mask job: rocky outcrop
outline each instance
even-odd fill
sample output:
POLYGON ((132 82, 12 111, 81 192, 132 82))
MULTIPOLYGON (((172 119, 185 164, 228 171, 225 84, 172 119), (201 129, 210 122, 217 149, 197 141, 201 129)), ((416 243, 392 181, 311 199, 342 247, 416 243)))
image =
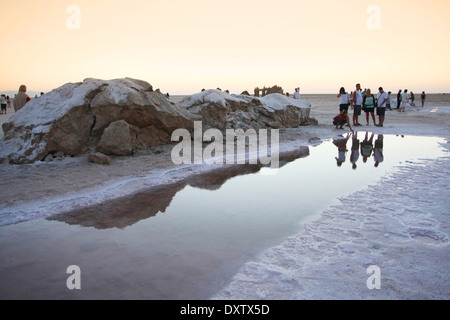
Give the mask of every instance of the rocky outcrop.
POLYGON ((126 78, 113 80, 86 79, 81 83, 70 83, 31 101, 3 125, 4 137, 1 150, 0 158, 11 163, 29 163, 43 159, 48 155, 59 151, 71 156, 88 153, 97 149, 112 155, 130 155, 135 151, 170 142, 171 133, 178 128, 192 129, 195 118, 184 109, 171 102, 162 94, 153 90, 151 85, 143 81, 126 78))
POLYGON ((314 123, 314 119, 309 119, 310 105, 304 101, 291 99, 281 94, 271 94, 261 98, 245 95, 231 95, 220 90, 206 90, 188 97, 177 104, 171 102, 159 90, 155 91, 149 83, 139 80, 126 78, 111 80, 87 79, 79 83, 69 83, 29 102, 7 122, 3 124, 4 137, 0 144, 0 163, 7 162, 16 164, 27 163, 46 159, 51 160, 56 153, 73 156, 98 152, 108 155, 129 156, 139 150, 145 150, 155 146, 170 143, 173 131, 181 128, 193 131, 195 121, 202 121, 204 130, 211 128, 222 130, 229 129, 250 129, 295 127, 314 123))
POLYGON ((230 128, 235 129, 240 129, 283 128, 289 128, 316 123, 317 122, 309 117, 310 109, 311 105, 301 100, 295 100, 280 94, 271 94, 261 98, 253 96, 241 95, 233 95, 217 90, 206 90, 206 91, 190 96, 180 102, 180 106, 197 116, 201 117, 204 130, 211 128, 215 128, 222 130, 230 128))

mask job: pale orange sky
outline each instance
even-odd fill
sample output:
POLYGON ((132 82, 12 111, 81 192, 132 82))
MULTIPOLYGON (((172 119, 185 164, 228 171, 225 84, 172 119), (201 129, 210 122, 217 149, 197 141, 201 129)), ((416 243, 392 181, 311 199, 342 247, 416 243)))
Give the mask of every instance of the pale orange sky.
POLYGON ((450 92, 450 43, 448 36, 450 29, 450 0, 358 0, 276 1, 232 0, 226 1, 204 0, 126 0, 47 0, 35 1, 15 0, 1 3, 0 35, 2 40, 0 66, 0 90, 17 90, 20 84, 26 84, 29 91, 48 91, 69 82, 77 82, 89 77, 107 79, 130 77, 145 80, 163 92, 174 94, 191 94, 206 89, 219 87, 237 93, 247 90, 252 92, 255 87, 279 85, 289 92, 299 85, 304 93, 335 93, 342 85, 350 92, 358 81, 365 87, 382 87, 395 92, 402 87, 415 91, 450 92), (74 15, 66 11, 71 4, 80 8, 80 29, 68 29, 67 22, 74 15), (380 15, 380 29, 369 29, 366 23, 376 16, 366 10, 372 5, 378 6, 380 15))

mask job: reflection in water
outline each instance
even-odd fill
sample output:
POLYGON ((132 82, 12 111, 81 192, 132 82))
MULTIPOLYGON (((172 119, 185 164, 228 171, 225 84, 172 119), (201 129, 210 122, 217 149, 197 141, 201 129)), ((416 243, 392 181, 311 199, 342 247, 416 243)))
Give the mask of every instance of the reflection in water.
MULTIPOLYGON (((237 176, 255 173, 259 172, 264 166, 259 163, 254 165, 249 164, 245 165, 227 165, 220 169, 209 172, 196 175, 182 180, 172 184, 153 187, 141 192, 128 196, 112 200, 96 205, 49 217, 48 220, 60 221, 73 225, 80 225, 86 227, 94 227, 98 229, 118 228, 122 229, 132 225, 137 222, 154 216, 161 212, 164 213, 171 203, 175 195, 187 186, 214 191, 219 189, 228 180, 237 176)), ((301 147, 296 150, 286 153, 280 154, 280 168, 289 163, 295 160, 309 155, 309 147, 301 147)))
POLYGON ((349 133, 344 137, 333 140, 333 144, 338 148, 338 157, 335 157, 336 163, 339 168, 346 160, 348 149, 347 144, 351 137, 351 146, 350 161, 352 165, 352 169, 356 170, 358 166, 358 161, 361 154, 363 163, 367 163, 369 158, 373 157, 374 163, 374 167, 378 167, 384 160, 384 134, 378 134, 376 139, 374 142, 374 132, 369 135, 369 131, 365 133, 364 141, 363 139, 362 143, 358 137, 358 132, 349 133))

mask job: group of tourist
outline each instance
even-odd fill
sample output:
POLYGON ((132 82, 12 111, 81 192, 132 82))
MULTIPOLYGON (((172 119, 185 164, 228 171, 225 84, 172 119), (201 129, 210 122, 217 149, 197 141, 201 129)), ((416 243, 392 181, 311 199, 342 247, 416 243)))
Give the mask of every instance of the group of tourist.
MULTIPOLYGON (((392 110, 391 103, 391 92, 384 91, 383 87, 379 87, 377 95, 375 96, 370 89, 361 90, 361 86, 358 82, 356 85, 356 90, 348 94, 343 86, 336 97, 340 98, 339 114, 333 118, 333 123, 336 127, 336 129, 343 129, 343 125, 348 125, 351 131, 353 131, 348 114, 349 107, 353 110, 353 116, 352 120, 353 126, 363 126, 358 122, 363 110, 366 115, 366 125, 370 125, 370 117, 376 127, 383 127, 385 119, 385 115, 386 109, 392 110), (378 124, 375 117, 375 116, 375 110, 378 117, 378 124)), ((411 92, 410 96, 408 96, 408 90, 406 89, 402 92, 400 89, 397 98, 397 110, 400 112, 405 112, 406 103, 411 102, 412 106, 415 106, 414 101, 414 94, 411 92)), ((425 92, 422 92, 421 99, 423 108, 425 102, 426 96, 425 92)))

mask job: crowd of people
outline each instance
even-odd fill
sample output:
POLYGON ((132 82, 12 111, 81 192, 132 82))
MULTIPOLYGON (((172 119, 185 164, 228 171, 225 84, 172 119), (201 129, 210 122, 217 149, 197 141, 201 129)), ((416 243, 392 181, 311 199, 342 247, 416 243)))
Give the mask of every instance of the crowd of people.
MULTIPOLYGON (((370 119, 372 119, 374 125, 378 127, 383 127, 384 125, 386 110, 393 110, 392 108, 391 91, 387 92, 381 87, 378 88, 378 92, 376 96, 372 93, 371 89, 367 88, 362 91, 360 83, 356 84, 356 89, 349 94, 342 86, 337 97, 340 98, 339 113, 336 117, 333 118, 333 123, 336 127, 336 129, 343 129, 343 125, 348 125, 351 131, 353 131, 352 127, 361 126, 363 125, 358 122, 363 110, 365 112, 366 126, 370 125, 370 119), (352 125, 348 114, 350 108, 353 110, 352 125), (375 111, 378 118, 378 124, 376 120, 375 111)), ((404 91, 400 90, 397 95, 396 106, 398 112, 405 112, 406 105, 409 103, 415 108, 414 102, 415 98, 413 91, 408 96, 408 91, 406 88, 404 91)), ((422 107, 424 106, 426 98, 425 92, 422 92, 421 97, 422 107)))

